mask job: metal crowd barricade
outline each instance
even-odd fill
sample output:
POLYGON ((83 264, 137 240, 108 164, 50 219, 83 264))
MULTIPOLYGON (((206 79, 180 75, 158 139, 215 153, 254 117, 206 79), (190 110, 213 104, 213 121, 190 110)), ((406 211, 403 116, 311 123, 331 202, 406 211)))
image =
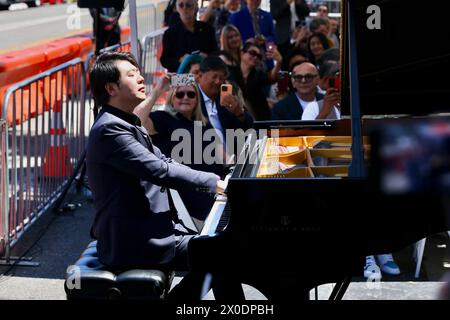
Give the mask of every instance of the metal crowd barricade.
POLYGON ((142 45, 141 58, 140 63, 143 76, 144 76, 146 88, 146 92, 151 92, 152 86, 156 84, 159 78, 165 75, 166 69, 162 66, 160 62, 160 58, 162 51, 162 40, 164 32, 168 28, 163 28, 150 33, 142 39, 142 45))
MULTIPOLYGON (((137 57, 141 67, 142 73, 145 79, 146 88, 146 92, 150 92, 153 85, 157 83, 158 78, 162 77, 166 72, 165 68, 160 63, 160 58, 162 51, 162 41, 163 35, 167 28, 163 28, 149 33, 141 39, 141 44, 140 57, 137 57)), ((131 42, 127 40, 127 42, 114 45, 100 50, 100 53, 111 51, 129 52, 131 47, 131 42)), ((94 61, 95 56, 95 52, 90 52, 87 56, 85 63, 85 68, 87 76, 88 89, 89 87, 89 81, 88 76, 90 68, 94 61)), ((90 97, 89 90, 87 90, 87 108, 93 108, 94 104, 93 99, 90 97)))
MULTIPOLYGON (((102 53, 110 51, 129 52, 131 47, 131 41, 125 41, 127 42, 117 44, 104 48, 100 50, 100 53, 102 53)), ((90 68, 90 67, 93 63, 95 58, 95 53, 96 52, 92 51, 86 56, 85 64, 85 68, 86 72, 88 72, 90 68)))
POLYGON ((155 26, 154 30, 156 30, 164 27, 164 12, 168 5, 169 1, 167 0, 163 1, 161 1, 157 4, 156 9, 155 22, 155 26))
POLYGON ((155 4, 146 4, 137 6, 138 22, 139 22, 138 29, 138 39, 141 39, 145 35, 159 28, 157 24, 157 9, 155 4))
MULTIPOLYGON (((94 59, 94 51, 87 56, 84 62, 79 58, 75 59, 11 86, 5 94, 2 117, 0 121, 0 139, 1 145, 0 168, 0 256, 4 257, 4 263, 11 264, 10 250, 28 228, 50 207, 58 207, 56 200, 64 195, 84 161, 85 149, 90 128, 94 120, 90 109, 94 104, 89 92, 88 70, 94 59)), ((159 29, 148 34, 142 38, 140 56, 136 58, 141 64, 148 91, 166 71, 160 64, 159 60, 162 50, 162 37, 166 29, 159 29)), ((153 29, 163 25, 163 13, 169 1, 163 1, 153 6, 153 29)), ((130 51, 131 41, 102 49, 100 52, 111 51, 130 51)))
POLYGON ((6 171, 6 158, 7 152, 6 145, 7 127, 7 123, 2 119, 0 119, 0 174, 0 255, 4 254, 5 248, 5 234, 8 230, 5 230, 5 221, 8 217, 6 210, 6 203, 8 200, 8 195, 6 190, 7 186, 6 171))
POLYGON ((2 193, 4 206, 3 211, 2 235, 5 245, 5 259, 8 264, 10 256, 9 250, 21 236, 37 219, 44 212, 55 203, 73 173, 85 149, 90 126, 90 122, 85 105, 86 72, 84 62, 77 58, 9 87, 5 95, 2 114, 5 121, 9 113, 13 115, 6 133, 4 150, 8 152, 5 157, 6 165, 2 170, 2 193))

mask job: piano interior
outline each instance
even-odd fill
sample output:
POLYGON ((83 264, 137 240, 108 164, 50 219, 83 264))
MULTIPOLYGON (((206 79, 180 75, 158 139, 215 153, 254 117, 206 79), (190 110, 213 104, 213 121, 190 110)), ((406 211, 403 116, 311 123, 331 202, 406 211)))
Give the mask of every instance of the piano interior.
MULTIPOLYGON (((292 137, 270 137, 266 139, 262 159, 255 177, 262 178, 329 178, 348 177, 348 170, 352 157, 351 148, 352 140, 351 136, 296 136, 292 137)), ((366 135, 363 139, 364 156, 366 160, 370 158, 370 148, 369 139, 366 135)))

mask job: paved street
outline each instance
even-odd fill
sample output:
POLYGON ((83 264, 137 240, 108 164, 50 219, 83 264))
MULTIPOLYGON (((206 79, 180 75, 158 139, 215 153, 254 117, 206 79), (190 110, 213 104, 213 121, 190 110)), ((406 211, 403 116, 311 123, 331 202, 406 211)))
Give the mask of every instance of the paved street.
MULTIPOLYGON (((2 34, 0 45, 0 53, 21 49, 53 40, 84 32, 92 32, 92 19, 88 9, 81 9, 77 7, 76 2, 72 4, 61 4, 51 6, 47 5, 39 7, 13 11, 0 11, 0 34, 2 34)), ((140 29, 137 34, 141 37, 154 29, 153 21, 159 28, 162 23, 161 19, 162 15, 161 12, 166 7, 162 5, 157 8, 158 18, 155 22, 155 10, 149 7, 150 4, 157 4, 164 1, 160 0, 137 0, 138 12, 138 25, 140 29)), ((128 16, 128 6, 124 11, 118 23, 122 26, 129 25, 128 16)))

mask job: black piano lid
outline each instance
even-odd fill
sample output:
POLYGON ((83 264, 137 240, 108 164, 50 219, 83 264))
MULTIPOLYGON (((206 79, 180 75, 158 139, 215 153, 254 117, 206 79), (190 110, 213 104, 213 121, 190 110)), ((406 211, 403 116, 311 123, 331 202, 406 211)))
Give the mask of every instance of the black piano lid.
MULTIPOLYGON (((351 0, 351 4, 355 6, 355 29, 358 65, 360 104, 361 115, 390 114, 398 114, 421 115, 450 111, 450 47, 447 40, 449 30, 447 12, 439 9, 439 4, 431 2, 431 6, 419 0, 406 1, 402 0, 359 0, 355 1, 351 0), (379 6, 381 14, 381 29, 370 30, 366 25, 369 15, 366 9, 371 5, 379 6)), ((348 102, 344 100, 342 114, 349 115, 350 111, 348 102)), ((343 77, 348 77, 348 68, 344 68, 343 77)), ((348 52, 344 47, 343 54, 347 56, 348 52)), ((350 89, 347 81, 346 90, 350 89)))

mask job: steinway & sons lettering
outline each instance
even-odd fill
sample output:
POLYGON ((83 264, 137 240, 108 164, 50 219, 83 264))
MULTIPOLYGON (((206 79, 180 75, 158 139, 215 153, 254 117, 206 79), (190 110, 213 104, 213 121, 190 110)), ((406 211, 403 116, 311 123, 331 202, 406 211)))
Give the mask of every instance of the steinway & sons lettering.
POLYGON ((298 227, 278 226, 266 226, 262 225, 260 226, 252 226, 250 230, 254 232, 260 232, 264 231, 273 232, 306 232, 310 233, 315 232, 320 232, 322 227, 318 226, 312 226, 298 227))

